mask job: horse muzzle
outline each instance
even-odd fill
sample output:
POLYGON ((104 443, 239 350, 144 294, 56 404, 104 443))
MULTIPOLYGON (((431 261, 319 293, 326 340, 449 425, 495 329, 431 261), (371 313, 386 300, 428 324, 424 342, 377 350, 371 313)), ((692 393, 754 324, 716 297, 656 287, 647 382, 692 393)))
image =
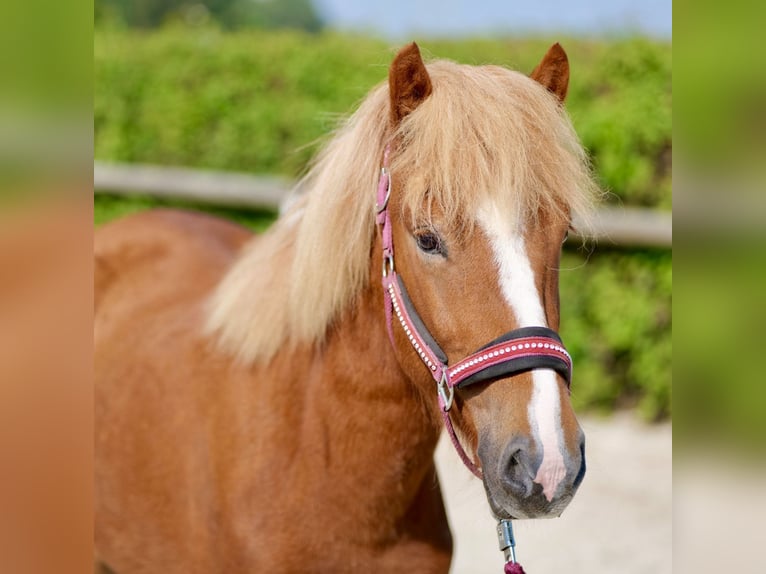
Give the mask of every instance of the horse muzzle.
POLYGON ((528 436, 515 436, 502 447, 496 449, 490 442, 480 443, 478 452, 482 465, 485 490, 493 514, 499 519, 549 518, 559 516, 570 502, 583 479, 585 472, 584 436, 580 433, 579 447, 573 452, 562 452, 557 456, 543 457, 542 449, 528 436))

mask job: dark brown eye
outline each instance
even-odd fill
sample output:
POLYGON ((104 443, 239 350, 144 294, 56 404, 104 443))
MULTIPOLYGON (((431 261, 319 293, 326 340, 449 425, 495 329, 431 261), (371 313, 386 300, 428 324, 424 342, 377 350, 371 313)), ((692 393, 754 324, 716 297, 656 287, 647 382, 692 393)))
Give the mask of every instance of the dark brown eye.
POLYGON ((446 251, 440 238, 437 234, 432 231, 420 231, 415 236, 418 248, 425 253, 432 255, 439 255, 446 256, 446 251))

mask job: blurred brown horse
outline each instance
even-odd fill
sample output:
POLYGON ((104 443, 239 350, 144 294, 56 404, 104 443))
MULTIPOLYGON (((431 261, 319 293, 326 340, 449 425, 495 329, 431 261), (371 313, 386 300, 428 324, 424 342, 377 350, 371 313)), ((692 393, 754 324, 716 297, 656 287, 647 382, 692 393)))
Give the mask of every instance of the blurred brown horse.
MULTIPOLYGON (((105 226, 96 233, 96 566, 115 573, 392 572, 447 572, 451 558, 451 538, 432 457, 442 424, 433 379, 400 328, 389 342, 380 278, 382 237, 375 221, 375 190, 385 149, 389 148, 392 183, 389 205, 398 274, 405 279, 414 306, 451 363, 507 330, 530 325, 559 328, 558 272, 560 248, 574 215, 586 218, 594 188, 583 152, 561 105, 568 89, 569 69, 565 52, 555 44, 530 76, 495 66, 472 67, 439 60, 425 66, 415 43, 402 49, 391 64, 388 82, 376 87, 320 154, 300 186, 302 193, 266 234, 258 237, 231 223, 204 215, 165 210, 142 213, 105 226)), ((463 446, 481 472, 492 511, 499 518, 559 515, 572 497, 584 472, 583 436, 571 407, 566 383, 554 370, 540 369, 456 391, 451 416, 463 446)))

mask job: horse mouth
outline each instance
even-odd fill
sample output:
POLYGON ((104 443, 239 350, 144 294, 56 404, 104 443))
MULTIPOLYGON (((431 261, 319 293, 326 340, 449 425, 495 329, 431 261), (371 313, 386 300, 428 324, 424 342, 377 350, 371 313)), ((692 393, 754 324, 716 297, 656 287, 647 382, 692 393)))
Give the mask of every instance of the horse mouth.
POLYGON ((489 501, 490 509, 494 518, 499 521, 502 520, 516 520, 524 517, 515 516, 509 512, 505 510, 498 510, 492 499, 490 497, 489 501))
POLYGON ((518 512, 508 509, 497 503, 490 488, 484 480, 484 486, 486 495, 492 515, 498 520, 527 518, 525 516, 520 516, 518 512))
POLYGON ((563 512, 573 497, 573 493, 562 496, 551 502, 546 501, 542 495, 541 486, 539 493, 535 491, 531 497, 520 501, 510 500, 505 503, 500 503, 494 495, 491 488, 484 480, 485 492, 492 515, 498 520, 539 519, 560 517, 563 512))

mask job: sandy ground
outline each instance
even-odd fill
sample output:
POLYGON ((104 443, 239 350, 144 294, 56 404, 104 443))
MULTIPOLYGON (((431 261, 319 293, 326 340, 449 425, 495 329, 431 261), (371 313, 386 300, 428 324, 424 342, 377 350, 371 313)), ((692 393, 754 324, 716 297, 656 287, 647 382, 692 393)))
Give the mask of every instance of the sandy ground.
MULTIPOLYGON (((672 572, 672 446, 670 425, 645 425, 628 412, 608 418, 580 418, 586 436, 587 474, 573 501, 559 519, 514 522, 518 560, 529 574, 565 573, 662 574, 672 572)), ((462 465, 448 440, 444 435, 437 449, 436 459, 455 543, 452 574, 502 574, 502 553, 498 550, 495 533, 495 520, 491 517, 482 486, 462 465)))

